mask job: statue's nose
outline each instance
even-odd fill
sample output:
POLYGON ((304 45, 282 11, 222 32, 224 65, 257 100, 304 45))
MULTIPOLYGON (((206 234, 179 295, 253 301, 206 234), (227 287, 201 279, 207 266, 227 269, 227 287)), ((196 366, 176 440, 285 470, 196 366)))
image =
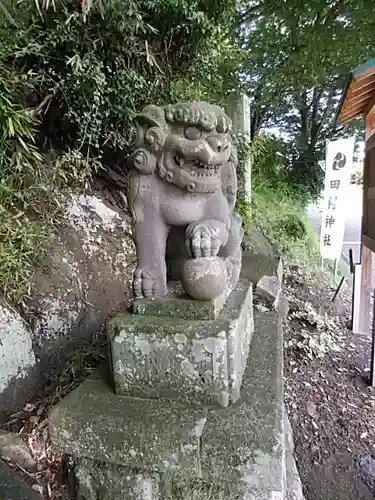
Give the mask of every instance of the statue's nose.
POLYGON ((207 139, 207 141, 211 147, 215 152, 220 152, 218 153, 225 151, 227 148, 227 144, 220 139, 219 137, 215 136, 209 136, 207 139))

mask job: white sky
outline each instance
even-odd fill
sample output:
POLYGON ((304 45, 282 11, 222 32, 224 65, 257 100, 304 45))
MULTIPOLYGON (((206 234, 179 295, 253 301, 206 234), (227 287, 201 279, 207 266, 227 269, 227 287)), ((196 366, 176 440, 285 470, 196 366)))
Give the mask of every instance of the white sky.
MULTIPOLYGON (((275 127, 267 127, 269 128, 264 128, 264 132, 268 134, 271 134, 281 139, 288 140, 290 140, 290 137, 286 134, 282 132, 279 128, 275 127)), ((360 162, 362 162, 364 158, 365 146, 365 142, 363 141, 359 141, 358 144, 358 152, 357 154, 359 163, 360 162)))

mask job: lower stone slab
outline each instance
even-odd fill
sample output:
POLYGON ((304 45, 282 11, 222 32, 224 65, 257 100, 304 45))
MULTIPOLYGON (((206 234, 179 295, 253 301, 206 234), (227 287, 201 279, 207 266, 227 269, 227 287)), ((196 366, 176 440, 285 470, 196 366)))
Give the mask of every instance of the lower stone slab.
POLYGON ((71 476, 71 493, 75 500, 105 500, 114 498, 124 500, 224 500, 241 498, 241 493, 229 485, 220 485, 208 482, 198 478, 193 479, 179 472, 172 475, 154 471, 147 472, 137 469, 115 465, 109 465, 84 459, 70 460, 69 467, 69 472, 71 476))
POLYGON ((71 495, 77 500, 106 500, 112 498, 124 500, 165 500, 162 496, 160 481, 160 475, 156 472, 146 472, 132 468, 128 468, 113 464, 95 462, 84 459, 70 460, 68 465, 71 478, 70 485, 71 495))
MULTIPOLYGON (((238 399, 243 375, 245 368, 253 330, 252 303, 252 284, 246 279, 241 279, 230 294, 224 307, 216 319, 196 320, 158 315, 142 315, 125 312, 111 319, 106 328, 110 338, 114 388, 117 394, 147 398, 165 397, 187 402, 226 407, 238 399)), ((194 304, 193 300, 184 301, 194 304)), ((161 306, 155 303, 155 308, 161 306)))
POLYGON ((99 498, 110 500, 170 500, 283 500, 285 481, 284 420, 282 380, 283 351, 280 315, 275 311, 265 313, 255 312, 256 333, 252 342, 239 400, 228 408, 206 408, 163 399, 149 400, 115 395, 99 374, 87 380, 53 409, 50 415, 50 434, 55 449, 73 458, 75 481, 86 485, 86 496, 75 496, 81 500, 93 500, 99 498), (120 479, 112 480, 118 473, 120 479))
POLYGON ((290 422, 287 415, 287 413, 285 410, 285 450, 286 460, 285 475, 286 491, 285 500, 305 500, 303 493, 301 480, 298 471, 294 457, 294 448, 293 433, 290 422))
POLYGON ((31 488, 20 476, 17 472, 0 459, 0 500, 42 500, 41 495, 31 488))
POLYGON ((207 417, 207 409, 184 406, 172 400, 139 399, 115 395, 100 373, 100 371, 85 381, 64 400, 53 409, 49 417, 51 436, 57 447, 65 454, 76 457, 87 457, 99 462, 109 462, 146 469, 156 467, 167 470, 182 467, 196 472, 202 431, 207 417))

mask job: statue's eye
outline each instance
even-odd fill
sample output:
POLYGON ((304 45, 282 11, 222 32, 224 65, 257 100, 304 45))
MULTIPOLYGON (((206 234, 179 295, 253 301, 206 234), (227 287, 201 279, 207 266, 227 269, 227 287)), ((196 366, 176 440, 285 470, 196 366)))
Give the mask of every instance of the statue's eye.
POLYGON ((201 130, 197 127, 191 126, 185 128, 185 137, 189 140, 196 140, 200 138, 202 134, 201 130))

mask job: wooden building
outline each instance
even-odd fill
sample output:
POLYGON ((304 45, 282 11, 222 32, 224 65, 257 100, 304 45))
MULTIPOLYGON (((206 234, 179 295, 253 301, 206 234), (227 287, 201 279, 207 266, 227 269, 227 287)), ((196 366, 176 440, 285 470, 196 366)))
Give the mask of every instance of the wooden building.
MULTIPOLYGON (((355 274, 353 302, 353 331, 368 333, 370 328, 369 320, 370 304, 372 289, 371 281, 372 267, 372 252, 375 252, 375 57, 349 74, 336 117, 336 124, 345 124, 356 118, 363 116, 365 125, 365 154, 363 178, 363 205, 361 261, 355 274)), ((372 366, 372 380, 374 384, 374 366, 372 366)), ((374 349, 373 348, 372 365, 375 363, 374 349)))
POLYGON ((363 244, 368 248, 375 252, 375 59, 373 59, 350 73, 341 101, 336 120, 337 124, 345 124, 357 117, 363 116, 365 121, 365 142, 364 184, 363 229, 362 227, 363 244))

